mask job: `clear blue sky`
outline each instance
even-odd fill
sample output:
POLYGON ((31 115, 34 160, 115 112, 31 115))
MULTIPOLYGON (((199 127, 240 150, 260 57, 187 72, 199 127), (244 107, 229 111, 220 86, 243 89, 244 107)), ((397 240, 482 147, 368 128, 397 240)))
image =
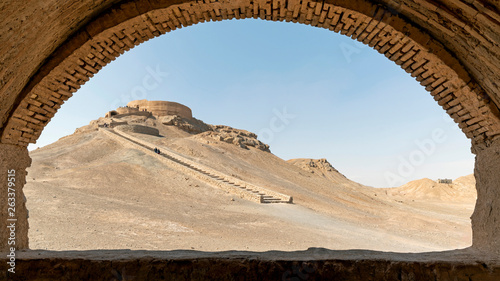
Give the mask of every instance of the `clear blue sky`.
POLYGON ((75 129, 134 99, 165 100, 178 102, 191 107, 194 117, 212 124, 223 124, 258 133, 260 139, 270 144, 272 153, 286 160, 293 158, 327 158, 332 165, 349 178, 364 184, 379 187, 397 186, 411 180, 422 178, 453 178, 473 173, 474 158, 470 151, 470 142, 419 83, 398 66, 371 48, 340 34, 304 25, 256 20, 232 20, 200 24, 175 31, 149 41, 124 54, 104 68, 65 103, 45 129, 37 143, 29 148, 47 145, 66 135, 73 133, 75 129))

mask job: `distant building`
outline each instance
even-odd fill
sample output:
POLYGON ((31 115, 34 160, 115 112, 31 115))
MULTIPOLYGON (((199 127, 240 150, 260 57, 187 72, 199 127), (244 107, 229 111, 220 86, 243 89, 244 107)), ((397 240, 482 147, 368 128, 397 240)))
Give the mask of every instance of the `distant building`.
POLYGON ((127 106, 128 108, 132 108, 136 110, 142 111, 144 110, 150 112, 155 116, 158 117, 171 115, 175 115, 179 116, 183 118, 190 119, 192 118, 192 112, 190 108, 184 105, 175 102, 163 101, 149 101, 145 99, 141 100, 135 100, 128 103, 127 106))
POLYGON ((452 179, 438 179, 438 183, 451 184, 452 184, 452 179))

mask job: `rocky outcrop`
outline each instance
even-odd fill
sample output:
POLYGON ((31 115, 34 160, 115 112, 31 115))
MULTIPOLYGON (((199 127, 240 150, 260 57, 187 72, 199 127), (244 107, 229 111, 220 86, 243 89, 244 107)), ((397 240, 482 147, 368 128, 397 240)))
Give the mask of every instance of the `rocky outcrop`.
POLYGON ((159 121, 165 125, 175 126, 183 130, 192 134, 196 134, 212 130, 211 126, 207 124, 202 121, 195 118, 185 118, 181 116, 175 115, 170 115, 166 116, 160 117, 159 121))
POLYGON ((270 152, 269 145, 263 143, 257 139, 257 135, 248 131, 244 130, 235 129, 231 127, 222 125, 211 125, 211 131, 200 134, 199 137, 233 144, 243 148, 253 147, 259 149, 263 151, 270 152))
POLYGON ((319 159, 312 159, 299 158, 295 159, 291 159, 287 161, 287 162, 295 165, 309 172, 313 173, 318 172, 322 173, 329 172, 338 172, 325 158, 319 159))
POLYGON ((325 158, 319 159, 301 158, 293 159, 287 160, 287 162, 304 170, 310 173, 312 177, 320 177, 330 181, 337 184, 346 184, 352 187, 355 186, 360 186, 360 184, 352 181, 346 177, 332 166, 325 158))
POLYGON ((333 176, 337 178, 340 176, 345 178, 346 177, 336 170, 325 158, 319 159, 298 158, 294 159, 287 160, 287 162, 301 168, 306 171, 323 177, 330 178, 333 176))
POLYGON ((166 125, 175 126, 183 130, 192 134, 198 134, 197 138, 206 139, 224 142, 236 145, 242 148, 254 147, 263 151, 270 152, 269 145, 263 143, 257 139, 257 135, 248 131, 237 129, 223 125, 213 125, 207 124, 202 121, 195 118, 185 118, 176 115, 164 116, 159 119, 162 124, 166 125))

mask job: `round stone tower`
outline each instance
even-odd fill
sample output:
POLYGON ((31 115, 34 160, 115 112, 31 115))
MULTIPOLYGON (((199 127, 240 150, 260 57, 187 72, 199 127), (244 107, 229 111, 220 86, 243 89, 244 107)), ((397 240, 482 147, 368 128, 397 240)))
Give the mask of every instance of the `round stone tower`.
POLYGON ((190 108, 181 104, 175 102, 163 101, 150 101, 143 99, 145 100, 135 100, 128 103, 127 106, 132 108, 136 108, 140 111, 145 110, 151 112, 155 116, 159 117, 169 115, 176 115, 184 118, 188 118, 188 119, 192 118, 192 112, 190 108))

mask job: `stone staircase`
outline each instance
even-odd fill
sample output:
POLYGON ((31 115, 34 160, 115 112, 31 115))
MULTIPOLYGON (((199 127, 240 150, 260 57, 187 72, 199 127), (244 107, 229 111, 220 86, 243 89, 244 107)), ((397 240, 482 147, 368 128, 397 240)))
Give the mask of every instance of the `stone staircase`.
POLYGON ((123 144, 128 145, 147 153, 160 160, 167 165, 184 173, 189 174, 211 185, 237 195, 241 198, 260 203, 293 203, 293 197, 283 194, 261 187, 249 183, 236 178, 232 177, 190 160, 176 152, 165 147, 161 147, 150 143, 130 135, 122 131, 118 127, 114 129, 108 128, 99 128, 99 130, 105 133, 123 144), (156 146, 161 150, 161 154, 158 154, 153 151, 156 146))

